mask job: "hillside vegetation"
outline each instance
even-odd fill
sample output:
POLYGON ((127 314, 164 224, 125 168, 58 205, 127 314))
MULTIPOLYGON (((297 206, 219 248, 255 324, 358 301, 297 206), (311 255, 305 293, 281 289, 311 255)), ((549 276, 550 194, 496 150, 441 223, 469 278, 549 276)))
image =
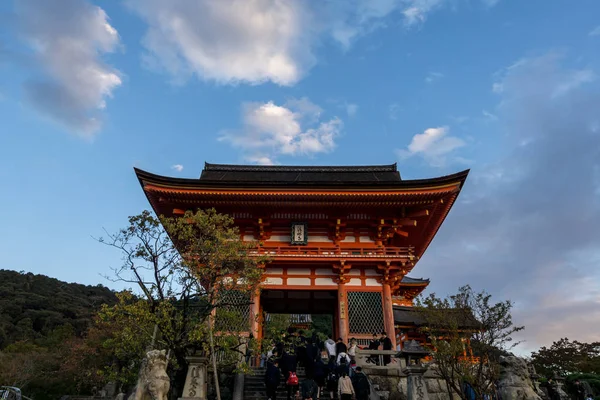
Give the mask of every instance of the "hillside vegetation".
POLYGON ((102 304, 116 304, 116 296, 114 292, 102 285, 90 286, 74 283, 67 283, 46 276, 7 270, 0 270, 0 350, 18 341, 37 341, 45 338, 58 327, 70 326, 75 335, 80 336, 84 333, 90 324, 93 317, 102 304))

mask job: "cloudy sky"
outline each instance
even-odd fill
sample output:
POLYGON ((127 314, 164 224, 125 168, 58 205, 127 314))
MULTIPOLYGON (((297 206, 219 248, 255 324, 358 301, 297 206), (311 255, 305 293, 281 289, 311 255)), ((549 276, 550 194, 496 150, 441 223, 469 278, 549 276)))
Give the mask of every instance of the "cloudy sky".
POLYGON ((250 0, 123 0, 8 0, 0 3, 0 173, 2 183, 0 238, 1 267, 47 274, 68 281, 111 284, 100 276, 119 263, 119 256, 90 239, 123 226, 127 218, 148 206, 132 171, 134 166, 160 174, 198 178, 204 162, 278 164, 380 164, 397 162, 404 179, 433 177, 469 168, 472 172, 454 209, 412 276, 432 278, 431 290, 443 295, 466 283, 515 302, 515 321, 525 325, 523 352, 565 336, 583 341, 600 340, 600 30, 600 4, 595 0, 357 0, 334 1, 250 0))

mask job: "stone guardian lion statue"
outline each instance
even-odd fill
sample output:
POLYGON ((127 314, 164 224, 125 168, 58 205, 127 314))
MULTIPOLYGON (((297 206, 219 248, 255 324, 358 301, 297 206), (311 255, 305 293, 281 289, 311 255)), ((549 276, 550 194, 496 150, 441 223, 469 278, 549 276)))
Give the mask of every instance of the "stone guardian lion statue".
POLYGON ((168 363, 165 350, 152 350, 147 352, 146 357, 143 361, 135 390, 130 396, 128 400, 167 400, 170 387, 170 381, 166 371, 168 363))
POLYGON ((536 392, 533 384, 530 378, 530 372, 526 363, 524 360, 515 356, 502 356, 500 359, 500 377, 498 390, 502 399, 513 400, 541 400, 541 397, 536 392))

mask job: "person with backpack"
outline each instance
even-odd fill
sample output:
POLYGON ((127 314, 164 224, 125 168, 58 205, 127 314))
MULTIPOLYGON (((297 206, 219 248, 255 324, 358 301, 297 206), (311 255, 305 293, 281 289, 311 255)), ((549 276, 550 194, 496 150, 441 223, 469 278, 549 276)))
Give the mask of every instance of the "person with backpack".
MULTIPOLYGON (((281 369, 285 380, 287 385, 289 386, 290 378, 293 374, 295 377, 295 383, 290 386, 296 386, 297 391, 298 379, 296 375, 297 367, 297 358, 293 346, 284 351, 281 361, 281 369)), ((288 386, 288 400, 289 400, 289 388, 288 386)))
POLYGON ((368 379, 362 371, 362 367, 358 366, 352 379, 353 386, 356 394, 356 400, 368 400, 370 393, 370 385, 368 379))
POLYGON ((286 381, 287 396, 287 400, 291 400, 293 396, 295 398, 299 392, 298 387, 299 389, 299 381, 295 371, 290 371, 288 377, 286 381))
POLYGON ((348 365, 350 365, 351 361, 350 355, 349 357, 348 354, 344 352, 340 352, 337 357, 336 364, 339 365, 343 362, 348 365))
POLYGON ((307 377, 302 383, 300 387, 300 393, 303 400, 317 400, 318 396, 319 389, 316 382, 313 379, 311 375, 307 375, 307 377))
POLYGON ((327 390, 330 395, 330 399, 335 399, 337 394, 338 377, 336 369, 336 366, 334 361, 330 359, 328 366, 328 371, 326 385, 327 390))
POLYGON ((314 379, 317 384, 319 389, 319 394, 318 392, 317 398, 321 398, 320 397, 321 392, 325 389, 326 383, 327 374, 326 367, 323 362, 319 356, 315 362, 313 371, 314 375, 314 379))
POLYGON ((338 366, 337 364, 336 371, 339 377, 340 376, 344 373, 347 375, 349 375, 350 371, 349 370, 349 365, 346 360, 346 358, 342 358, 341 357, 340 362, 338 366))
POLYGON ((344 371, 338 381, 338 398, 341 400, 351 400, 355 394, 354 388, 351 380, 347 374, 344 371))
POLYGON ((270 400, 276 400, 277 394, 277 387, 279 386, 281 378, 281 372, 279 368, 279 363, 277 359, 267 361, 267 369, 265 375, 265 380, 267 399, 270 400))

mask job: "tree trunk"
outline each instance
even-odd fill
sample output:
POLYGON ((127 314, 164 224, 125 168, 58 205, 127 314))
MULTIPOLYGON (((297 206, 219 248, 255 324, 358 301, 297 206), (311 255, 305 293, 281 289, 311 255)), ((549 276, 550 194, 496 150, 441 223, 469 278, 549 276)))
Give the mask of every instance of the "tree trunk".
POLYGON ((217 366, 216 355, 214 343, 214 339, 213 330, 214 324, 213 322, 214 316, 211 315, 209 318, 209 332, 210 344, 211 358, 214 376, 215 389, 216 395, 217 400, 221 400, 220 389, 217 366))

